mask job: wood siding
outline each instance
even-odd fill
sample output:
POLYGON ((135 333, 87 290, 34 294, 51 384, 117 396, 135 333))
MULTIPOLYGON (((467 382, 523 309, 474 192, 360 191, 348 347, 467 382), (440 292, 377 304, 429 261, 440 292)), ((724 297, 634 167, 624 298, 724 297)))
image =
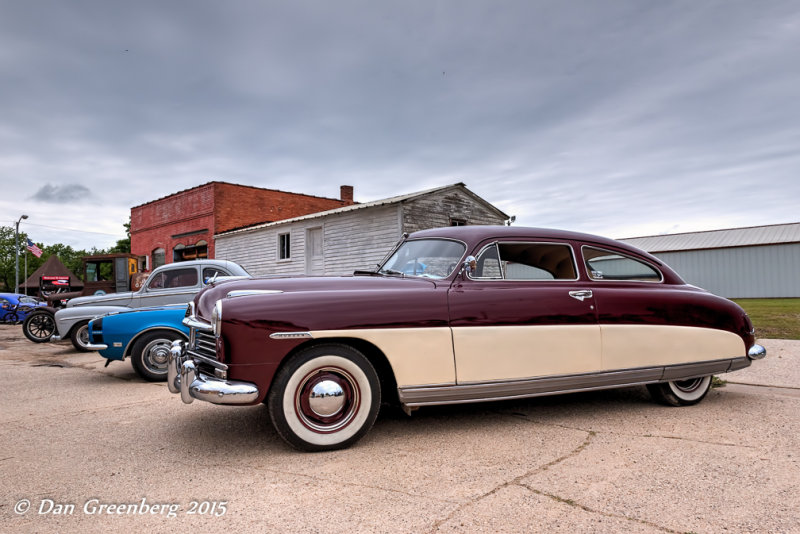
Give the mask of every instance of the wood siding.
POLYGON ((216 237, 217 252, 216 258, 237 262, 254 275, 303 275, 306 271, 305 241, 307 229, 323 228, 324 271, 326 275, 350 275, 354 270, 373 268, 397 241, 402 232, 400 226, 400 204, 354 211, 258 229, 251 231, 216 237), (289 232, 291 236, 291 257, 287 260, 278 260, 278 235, 289 232))
POLYGON ((404 203, 403 218, 403 231, 410 233, 421 230, 446 226, 450 226, 452 219, 464 220, 469 225, 502 225, 505 221, 504 217, 488 203, 479 200, 462 189, 452 189, 442 192, 424 196, 404 203))
POLYGON ((471 193, 460 184, 439 191, 428 193, 409 199, 387 204, 371 206, 284 223, 278 223, 262 228, 216 236, 216 258, 237 262, 254 275, 303 275, 307 273, 306 258, 306 239, 308 229, 322 228, 322 240, 324 275, 350 275, 356 270, 371 270, 395 245, 403 233, 451 225, 451 219, 464 220, 468 225, 489 224, 504 224, 504 214, 485 201, 471 193), (291 258, 278 260, 278 236, 284 233, 291 234, 291 258))

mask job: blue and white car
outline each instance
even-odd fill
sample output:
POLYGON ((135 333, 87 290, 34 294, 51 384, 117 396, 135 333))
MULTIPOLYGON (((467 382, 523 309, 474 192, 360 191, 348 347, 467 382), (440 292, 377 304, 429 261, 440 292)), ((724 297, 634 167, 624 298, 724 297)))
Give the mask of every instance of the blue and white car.
POLYGON ((91 350, 97 350, 107 359, 106 366, 112 361, 130 358, 135 372, 147 381, 163 381, 167 379, 168 357, 172 342, 176 340, 189 340, 189 328, 182 323, 186 313, 187 303, 156 307, 133 309, 111 313, 91 320, 88 324, 88 335, 89 343, 85 346, 91 350))
POLYGON ((36 298, 22 294, 14 293, 0 293, 0 323, 17 324, 23 321, 29 313, 38 307, 46 306, 46 303, 40 302, 36 298))

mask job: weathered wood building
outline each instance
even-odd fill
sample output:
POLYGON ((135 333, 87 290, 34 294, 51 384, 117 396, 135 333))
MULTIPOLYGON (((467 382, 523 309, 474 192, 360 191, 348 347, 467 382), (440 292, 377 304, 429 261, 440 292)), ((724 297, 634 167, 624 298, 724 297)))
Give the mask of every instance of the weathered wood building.
POLYGON ((236 261, 254 275, 345 275, 359 269, 372 269, 398 240, 403 233, 444 226, 486 224, 503 225, 509 216, 471 191, 461 182, 452 185, 371 202, 363 203, 280 221, 256 225, 215 235, 216 258, 236 261))

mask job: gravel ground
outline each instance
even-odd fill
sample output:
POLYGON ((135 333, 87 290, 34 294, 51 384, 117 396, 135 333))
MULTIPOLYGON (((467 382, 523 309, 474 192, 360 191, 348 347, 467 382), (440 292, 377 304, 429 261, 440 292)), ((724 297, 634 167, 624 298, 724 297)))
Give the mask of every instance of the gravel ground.
POLYGON ((297 453, 283 444, 272 429, 264 407, 220 407, 198 402, 186 407, 161 384, 141 382, 126 361, 105 366, 99 355, 74 353, 69 343, 35 345, 24 339, 19 326, 0 326, 0 368, 3 378, 0 400, 0 477, 0 532, 100 532, 135 529, 156 532, 210 531, 325 532, 347 530, 363 532, 800 532, 800 473, 798 439, 800 428, 800 341, 760 340, 769 349, 767 358, 742 371, 722 376, 727 385, 713 390, 701 404, 687 408, 668 408, 652 403, 644 387, 518 401, 423 409, 410 418, 394 413, 382 414, 371 433, 349 450, 314 454, 297 453))

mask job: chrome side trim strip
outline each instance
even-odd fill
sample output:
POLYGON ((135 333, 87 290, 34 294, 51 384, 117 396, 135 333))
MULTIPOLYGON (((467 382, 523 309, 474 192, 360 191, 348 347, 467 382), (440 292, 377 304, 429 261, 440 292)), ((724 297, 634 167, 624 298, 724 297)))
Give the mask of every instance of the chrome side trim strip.
POLYGON ((228 298, 233 298, 245 296, 255 295, 274 294, 279 294, 284 292, 281 290, 259 290, 251 289, 249 290, 236 290, 228 292, 226 296, 228 298))
POLYGON ((304 339, 313 338, 312 332, 276 332, 269 335, 269 338, 274 340, 285 339, 304 339))
POLYGON ((534 378, 521 380, 463 384, 450 386, 417 386, 398 388, 400 402, 408 407, 503 400, 631 386, 666 381, 679 380, 718 373, 722 373, 741 368, 747 358, 737 358, 687 364, 683 364, 581 374, 534 378))
POLYGON ((84 345, 84 348, 91 350, 98 350, 96 351, 104 350, 108 348, 108 344, 100 344, 88 343, 84 345))

